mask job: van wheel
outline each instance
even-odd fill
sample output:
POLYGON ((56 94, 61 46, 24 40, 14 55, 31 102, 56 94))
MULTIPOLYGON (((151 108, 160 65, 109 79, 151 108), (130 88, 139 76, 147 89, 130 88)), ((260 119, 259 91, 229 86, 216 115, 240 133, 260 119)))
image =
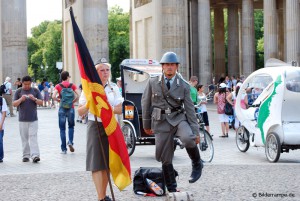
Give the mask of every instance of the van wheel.
POLYGON ((265 146, 265 152, 266 156, 269 161, 269 162, 273 162, 273 163, 277 162, 280 156, 281 151, 281 147, 280 140, 277 134, 272 132, 267 135, 265 146))

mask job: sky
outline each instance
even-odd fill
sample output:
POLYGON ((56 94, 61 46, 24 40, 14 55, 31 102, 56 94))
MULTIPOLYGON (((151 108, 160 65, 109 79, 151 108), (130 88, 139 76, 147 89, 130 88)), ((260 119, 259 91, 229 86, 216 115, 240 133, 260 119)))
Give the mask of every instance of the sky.
MULTIPOLYGON (((27 36, 31 36, 31 28, 37 26, 42 22, 46 20, 50 21, 57 20, 61 20, 62 18, 62 0, 27 0, 26 8, 27 10, 27 36)), ((125 11, 129 11, 129 4, 130 6, 129 0, 107 0, 109 8, 115 5, 119 5, 125 11)))

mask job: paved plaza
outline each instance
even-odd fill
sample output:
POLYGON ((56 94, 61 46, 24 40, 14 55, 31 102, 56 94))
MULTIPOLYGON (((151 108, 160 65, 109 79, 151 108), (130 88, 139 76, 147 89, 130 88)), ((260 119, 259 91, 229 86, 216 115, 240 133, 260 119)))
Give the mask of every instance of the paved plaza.
MULTIPOLYGON (((96 201, 97 197, 90 173, 85 171, 86 124, 77 123, 75 127, 74 147, 76 152, 65 155, 60 154, 60 142, 57 113, 57 109, 38 109, 39 125, 38 139, 41 153, 41 160, 38 164, 22 162, 21 140, 19 135, 18 118, 16 117, 6 119, 4 142, 5 155, 4 162, 0 164, 0 201, 11 201, 24 200, 29 201, 72 201, 96 201)), ((219 138, 221 131, 217 118, 215 105, 208 105, 211 128, 211 132, 214 136, 215 155, 213 161, 205 165, 201 179, 192 185, 187 182, 191 169, 190 161, 185 150, 177 148, 175 152, 174 163, 175 168, 179 172, 178 187, 181 191, 189 191, 193 193, 196 201, 207 200, 300 200, 300 150, 292 151, 282 154, 278 162, 274 164, 269 163, 265 157, 264 148, 258 148, 250 147, 246 153, 240 153, 235 144, 235 132, 231 130, 228 138, 219 138)), ((138 167, 146 167, 161 166, 154 158, 154 145, 138 145, 131 157, 132 176, 138 167)), ((116 201, 135 200, 156 201, 165 199, 165 197, 143 197, 134 194, 131 185, 121 192, 113 186, 116 201)))

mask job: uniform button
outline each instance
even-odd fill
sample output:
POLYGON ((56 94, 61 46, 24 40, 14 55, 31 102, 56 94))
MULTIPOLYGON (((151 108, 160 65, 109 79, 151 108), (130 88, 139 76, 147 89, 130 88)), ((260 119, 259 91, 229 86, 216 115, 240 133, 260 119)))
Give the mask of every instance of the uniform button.
POLYGON ((168 95, 167 98, 169 97, 168 95))

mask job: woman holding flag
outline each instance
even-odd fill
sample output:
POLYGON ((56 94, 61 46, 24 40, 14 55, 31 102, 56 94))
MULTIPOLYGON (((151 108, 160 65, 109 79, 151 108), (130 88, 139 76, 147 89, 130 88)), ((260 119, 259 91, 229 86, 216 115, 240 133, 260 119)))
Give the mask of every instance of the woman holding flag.
MULTIPOLYGON (((87 133, 87 146, 86 169, 87 171, 91 171, 94 184, 100 201, 111 201, 110 197, 106 196, 106 191, 108 183, 109 171, 109 146, 108 137, 104 129, 101 118, 97 117, 97 122, 95 122, 95 116, 89 112, 89 98, 86 97, 83 90, 80 97, 79 102, 78 112, 80 116, 88 114, 87 133), (102 149, 105 153, 103 155, 102 149)), ((112 107, 114 114, 122 114, 122 106, 123 98, 122 98, 117 85, 113 83, 109 80, 111 76, 110 70, 111 66, 104 57, 95 63, 95 67, 98 74, 103 85, 105 93, 107 97, 109 103, 112 107)))

